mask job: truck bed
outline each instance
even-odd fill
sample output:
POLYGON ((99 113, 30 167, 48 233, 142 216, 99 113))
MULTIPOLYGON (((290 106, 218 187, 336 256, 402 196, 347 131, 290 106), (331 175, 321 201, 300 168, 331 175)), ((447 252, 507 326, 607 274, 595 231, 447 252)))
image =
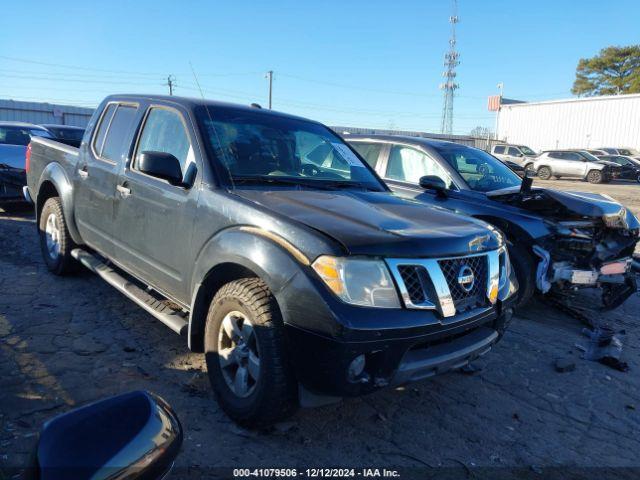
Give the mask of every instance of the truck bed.
POLYGON ((79 149, 50 139, 34 137, 31 142, 31 153, 29 174, 27 176, 28 186, 33 198, 35 198, 35 188, 45 168, 51 163, 56 163, 61 166, 70 183, 74 176, 74 172, 79 156, 79 149))

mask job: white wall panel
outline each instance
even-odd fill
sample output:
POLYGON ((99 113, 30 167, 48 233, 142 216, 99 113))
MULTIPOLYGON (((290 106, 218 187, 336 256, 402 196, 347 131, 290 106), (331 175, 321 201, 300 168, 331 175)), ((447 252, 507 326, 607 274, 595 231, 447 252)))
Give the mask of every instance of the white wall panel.
POLYGON ((509 143, 525 144, 538 151, 556 148, 628 147, 640 150, 640 94, 598 97, 531 103, 525 103, 502 106, 499 115, 498 138, 509 143))

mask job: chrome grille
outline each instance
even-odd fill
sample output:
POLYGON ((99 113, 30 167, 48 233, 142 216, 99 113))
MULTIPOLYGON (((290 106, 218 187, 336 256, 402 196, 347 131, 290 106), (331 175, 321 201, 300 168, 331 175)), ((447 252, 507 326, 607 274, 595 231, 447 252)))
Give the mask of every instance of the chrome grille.
POLYGON ((403 281, 410 299, 413 304, 422 304, 427 298, 426 290, 427 292, 425 281, 426 271, 423 267, 415 265, 398 265, 398 271, 403 281))
POLYGON ((447 282, 457 312, 462 312, 467 310, 484 306, 487 302, 487 257, 483 255, 477 256, 439 260, 439 264, 447 282), (458 281, 458 277, 461 270, 464 266, 468 266, 474 274, 474 282, 470 291, 466 291, 458 281))
POLYGON ((444 319, 469 310, 487 307, 496 301, 499 281, 500 255, 503 249, 465 256, 435 259, 386 259, 399 290, 405 306, 411 309, 437 310, 444 319), (468 283, 473 272, 473 286, 468 283), (466 277, 467 283, 462 281, 466 277))

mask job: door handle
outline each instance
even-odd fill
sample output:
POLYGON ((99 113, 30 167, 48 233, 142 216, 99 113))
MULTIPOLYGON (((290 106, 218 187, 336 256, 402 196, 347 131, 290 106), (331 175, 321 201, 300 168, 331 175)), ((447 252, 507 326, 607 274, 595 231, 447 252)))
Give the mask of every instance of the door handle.
POLYGON ((120 193, 122 197, 127 197, 131 195, 131 190, 127 187, 123 185, 117 185, 116 190, 120 193))
POLYGON ((86 178, 89 176, 87 168, 87 165, 84 165, 78 169, 78 173, 81 178, 86 178))

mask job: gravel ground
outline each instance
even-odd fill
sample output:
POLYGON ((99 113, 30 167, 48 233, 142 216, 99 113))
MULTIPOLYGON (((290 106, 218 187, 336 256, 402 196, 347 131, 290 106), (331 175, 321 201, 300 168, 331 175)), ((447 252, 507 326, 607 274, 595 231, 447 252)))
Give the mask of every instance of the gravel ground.
MULTIPOLYGON (((219 409, 211 393, 201 356, 187 351, 186 342, 92 274, 84 271, 73 277, 61 278, 48 274, 40 256, 34 222, 31 216, 0 214, 0 478, 11 478, 26 462, 38 428, 48 418, 85 402, 134 389, 148 389, 161 395, 174 407, 185 428, 185 441, 172 478, 191 478, 212 475, 221 467, 354 466, 403 468, 419 477, 447 472, 456 478, 479 478, 481 472, 491 472, 492 479, 518 470, 520 477, 548 478, 553 472, 564 478, 568 468, 585 476, 576 478, 633 477, 634 473, 621 467, 639 467, 640 428, 640 337, 637 330, 640 299, 635 295, 621 308, 604 316, 624 330, 625 358, 632 370, 625 373, 582 359, 574 344, 581 341, 581 323, 538 301, 517 316, 502 342, 476 365, 482 369, 474 374, 453 373, 424 382, 317 409, 300 411, 290 420, 261 433, 236 427, 219 409), (557 373, 553 362, 560 357, 576 365, 573 371, 557 373), (593 470, 597 466, 615 470, 593 470)), ((582 182, 538 181, 548 187, 608 192, 637 212, 640 208, 639 185, 591 186, 582 182)))

